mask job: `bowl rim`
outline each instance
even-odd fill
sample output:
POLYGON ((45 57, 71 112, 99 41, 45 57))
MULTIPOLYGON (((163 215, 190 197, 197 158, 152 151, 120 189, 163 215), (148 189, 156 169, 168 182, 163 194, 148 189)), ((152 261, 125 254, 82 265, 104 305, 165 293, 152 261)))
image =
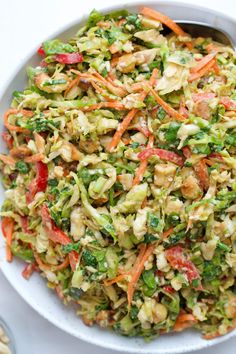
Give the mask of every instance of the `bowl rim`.
MULTIPOLYGON (((100 347, 117 351, 140 354, 155 354, 159 353, 166 354, 170 354, 185 353, 211 347, 216 344, 221 343, 235 336, 236 336, 236 329, 225 335, 211 340, 207 340, 192 347, 189 346, 181 349, 176 348, 166 351, 154 351, 153 349, 133 348, 126 348, 118 344, 106 343, 98 338, 88 337, 84 334, 82 334, 78 331, 70 331, 63 326, 63 324, 57 322, 52 316, 48 316, 40 305, 31 302, 24 297, 24 293, 17 286, 13 280, 7 276, 7 274, 3 266, 0 270, 6 279, 26 303, 32 308, 41 316, 46 320, 64 332, 73 336, 90 344, 99 346, 100 347)), ((144 6, 163 5, 178 7, 184 7, 198 11, 208 12, 225 20, 225 21, 230 20, 236 24, 236 17, 234 17, 213 9, 209 7, 190 3, 184 1, 158 0, 149 0, 144 6)), ((0 103, 9 86, 14 79, 23 67, 35 54, 41 42, 38 46, 31 49, 24 59, 20 61, 11 74, 7 78, 5 82, 0 89, 0 103)), ((72 21, 61 27, 42 40, 43 41, 51 38, 55 38, 60 35, 69 30, 76 25, 81 26, 81 23, 88 17, 91 7, 88 7, 77 19, 72 21)), ((102 12, 106 13, 126 7, 128 8, 134 6, 139 7, 144 5, 144 0, 132 0, 128 2, 121 0, 119 4, 111 5, 104 5, 96 4, 96 9, 102 12)))

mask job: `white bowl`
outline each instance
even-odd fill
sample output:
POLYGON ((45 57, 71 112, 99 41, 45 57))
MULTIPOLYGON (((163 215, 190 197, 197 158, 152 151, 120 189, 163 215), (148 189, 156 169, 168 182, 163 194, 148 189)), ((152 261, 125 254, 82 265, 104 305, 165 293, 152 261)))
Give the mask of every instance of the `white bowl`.
MULTIPOLYGON (((23 263, 15 259, 11 265, 5 261, 5 247, 3 237, 0 237, 0 267, 6 277, 15 289, 25 300, 30 305, 40 314, 54 324, 68 333, 86 341, 100 346, 125 352, 142 353, 181 353, 207 347, 223 341, 235 335, 236 335, 236 330, 225 336, 209 341, 202 339, 199 332, 191 330, 176 334, 176 333, 161 336, 150 343, 145 343, 143 339, 139 338, 130 338, 119 336, 112 332, 101 329, 97 327, 87 327, 83 323, 75 314, 71 309, 65 307, 53 292, 47 288, 44 280, 37 274, 33 275, 29 282, 20 275, 23 268, 23 263)), ((212 10, 188 4, 158 1, 148 3, 140 1, 129 5, 103 8, 96 4, 97 9, 107 12, 120 8, 126 8, 131 11, 137 11, 140 5, 150 6, 168 15, 175 20, 193 20, 207 23, 215 27, 222 29, 232 37, 236 42, 236 34, 235 32, 236 24, 235 20, 212 10)), ((23 62, 8 84, 1 100, 0 113, 1 118, 9 106, 13 90, 22 90, 26 84, 26 75, 25 70, 28 65, 35 65, 39 63, 40 58, 34 52, 27 60, 23 62)), ((67 39, 74 35, 79 26, 86 18, 80 16, 76 22, 56 33, 53 37, 57 36, 63 39, 67 39)), ((0 185, 0 204, 2 204, 4 197, 4 190, 0 185)), ((0 150, 5 151, 5 145, 1 139, 0 144, 0 150)), ((0 130, 4 129, 0 120, 1 125, 0 130)))

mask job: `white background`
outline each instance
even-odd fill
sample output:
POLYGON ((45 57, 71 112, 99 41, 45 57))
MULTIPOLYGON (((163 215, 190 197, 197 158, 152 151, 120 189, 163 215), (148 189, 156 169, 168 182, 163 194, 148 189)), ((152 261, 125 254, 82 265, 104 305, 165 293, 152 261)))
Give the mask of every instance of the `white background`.
MULTIPOLYGON (((47 37, 54 33, 67 24, 76 20, 80 14, 86 12, 103 4, 107 5, 125 3, 130 3, 134 0, 93 0, 41 0, 37 1, 33 0, 0 0, 0 92, 3 91, 8 79, 22 60, 47 37)), ((17 354, 112 354, 119 353, 113 351, 96 347, 69 336, 58 329, 42 318, 23 301, 15 291, 8 283, 0 272, 0 314, 7 322, 11 328, 16 339, 17 349, 17 354)), ((188 0, 184 2, 195 3, 219 10, 229 15, 236 17, 236 5, 235 0, 226 0, 222 1, 216 0, 188 0)), ((209 349, 195 352, 197 354, 231 354, 235 353, 236 341, 236 337, 231 340, 209 349)))

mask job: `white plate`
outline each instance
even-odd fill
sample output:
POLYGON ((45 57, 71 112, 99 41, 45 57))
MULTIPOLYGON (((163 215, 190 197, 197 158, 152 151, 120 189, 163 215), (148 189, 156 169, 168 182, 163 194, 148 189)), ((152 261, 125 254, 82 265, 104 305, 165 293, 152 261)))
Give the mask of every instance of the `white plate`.
MULTIPOLYGON (((53 292, 47 288, 44 280, 37 274, 33 275, 30 281, 25 281, 21 274, 23 263, 17 260, 10 264, 5 261, 5 249, 3 237, 0 237, 0 267, 8 280, 16 290, 25 300, 29 304, 40 314, 58 327, 72 335, 88 342, 112 349, 128 352, 139 353, 181 353, 204 348, 223 341, 235 335, 236 331, 232 332, 225 336, 209 341, 203 340, 198 332, 189 330, 182 333, 164 335, 149 343, 145 343, 141 338, 131 338, 123 337, 109 331, 103 330, 97 327, 87 327, 83 323, 74 313, 71 309, 66 308, 59 300, 53 292)), ((229 34, 236 41, 236 35, 235 31, 236 25, 236 21, 226 16, 211 10, 188 4, 158 1, 153 3, 138 2, 131 5, 120 6, 131 11, 137 11, 140 5, 150 6, 168 15, 175 20, 193 20, 207 23, 215 27, 222 29, 229 34)), ((20 64, 19 68, 10 81, 1 99, 0 114, 1 118, 9 106, 13 90, 22 90, 26 84, 26 75, 25 70, 28 65, 36 65, 40 60, 38 56, 33 53, 27 60, 20 64)), ((67 39, 74 35, 80 25, 86 17, 78 17, 78 21, 56 33, 53 37, 60 37, 63 39, 67 39)), ((120 7, 101 8, 97 3, 96 8, 108 12, 120 7)), ((0 204, 2 204, 4 197, 3 189, 0 185, 0 204)), ((0 150, 4 152, 5 146, 1 139, 0 144, 0 150)), ((4 128, 0 120, 0 131, 4 128)))

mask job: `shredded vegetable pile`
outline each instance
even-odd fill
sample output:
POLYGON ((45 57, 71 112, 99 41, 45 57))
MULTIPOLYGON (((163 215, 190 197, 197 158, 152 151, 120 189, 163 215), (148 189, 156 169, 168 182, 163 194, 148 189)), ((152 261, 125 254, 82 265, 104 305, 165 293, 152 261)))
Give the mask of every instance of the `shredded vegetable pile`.
POLYGON ((38 51, 41 61, 37 67, 27 69, 29 82, 25 91, 14 91, 11 107, 5 114, 3 138, 10 152, 0 155, 0 165, 6 198, 1 211, 3 236, 6 240, 7 261, 11 262, 14 256, 27 262, 22 274, 27 279, 37 270, 65 304, 73 304, 86 325, 97 324, 127 336, 142 336, 150 339, 163 333, 195 327, 207 340, 225 334, 236 326, 236 109, 236 54, 233 49, 215 42, 210 38, 192 38, 168 17, 144 6, 138 14, 121 11, 105 15, 93 10, 85 26, 66 44, 58 39, 45 41, 38 51))

